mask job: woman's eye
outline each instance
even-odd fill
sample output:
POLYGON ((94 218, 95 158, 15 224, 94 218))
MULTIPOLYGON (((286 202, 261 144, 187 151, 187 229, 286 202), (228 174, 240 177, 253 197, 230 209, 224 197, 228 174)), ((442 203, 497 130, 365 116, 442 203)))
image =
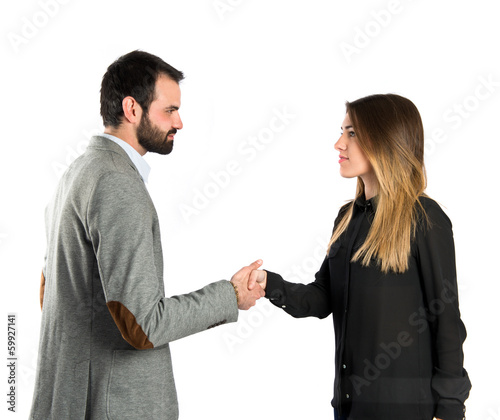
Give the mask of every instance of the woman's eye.
POLYGON ((350 137, 355 137, 355 132, 353 131, 349 131, 348 133, 350 137))

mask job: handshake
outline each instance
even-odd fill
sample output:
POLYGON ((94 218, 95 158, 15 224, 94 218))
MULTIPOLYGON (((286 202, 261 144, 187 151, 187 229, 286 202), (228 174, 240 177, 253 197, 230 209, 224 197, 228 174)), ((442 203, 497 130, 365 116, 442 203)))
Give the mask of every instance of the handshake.
POLYGON ((244 267, 232 276, 230 281, 235 289, 238 304, 238 308, 242 310, 246 310, 255 305, 256 301, 265 295, 265 291, 267 282, 267 271, 257 269, 262 265, 263 261, 261 260, 257 260, 248 266, 244 267))

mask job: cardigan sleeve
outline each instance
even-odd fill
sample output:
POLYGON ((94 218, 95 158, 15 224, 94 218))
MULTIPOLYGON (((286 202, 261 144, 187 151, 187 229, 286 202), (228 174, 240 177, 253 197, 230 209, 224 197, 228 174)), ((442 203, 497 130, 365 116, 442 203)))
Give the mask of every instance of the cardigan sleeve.
POLYGON ((464 357, 462 348, 466 335, 466 330, 460 316, 456 273, 454 243, 451 221, 442 210, 434 201, 426 199, 424 205, 430 225, 417 231, 417 246, 419 266, 429 324, 433 336, 434 370, 431 385, 438 397, 435 417, 447 420, 456 420, 464 418, 465 408, 464 403, 468 396, 471 386, 467 373, 463 366, 464 357))
POLYGON ((168 298, 164 296, 162 274, 163 266, 159 227, 156 212, 146 189, 142 182, 125 173, 109 172, 99 178, 89 199, 87 214, 87 231, 95 253, 97 266, 96 270, 101 281, 108 309, 124 339, 137 349, 153 348, 223 323, 236 321, 238 317, 236 296, 230 283, 224 280, 210 284, 195 292, 168 298))

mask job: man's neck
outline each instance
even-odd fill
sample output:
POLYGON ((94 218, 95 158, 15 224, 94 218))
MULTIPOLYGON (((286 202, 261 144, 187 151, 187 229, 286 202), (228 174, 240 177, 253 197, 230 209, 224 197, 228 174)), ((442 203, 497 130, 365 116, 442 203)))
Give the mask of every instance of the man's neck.
POLYGON ((116 128, 112 127, 105 127, 104 133, 114 136, 122 140, 127 143, 131 146, 143 157, 148 151, 142 147, 139 143, 135 133, 131 133, 130 130, 121 127, 116 128))

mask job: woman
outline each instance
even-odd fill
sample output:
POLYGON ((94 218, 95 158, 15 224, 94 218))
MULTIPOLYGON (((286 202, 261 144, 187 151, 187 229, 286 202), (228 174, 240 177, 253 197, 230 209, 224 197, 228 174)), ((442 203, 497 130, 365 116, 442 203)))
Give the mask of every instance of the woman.
POLYGON ((358 179, 355 199, 341 208, 335 223, 327 255, 313 283, 306 285, 290 283, 277 274, 263 270, 253 271, 249 288, 257 282, 266 290, 266 298, 294 317, 314 316, 323 318, 332 313, 336 340, 335 379, 333 405, 336 419, 351 420, 457 420, 465 417, 464 402, 468 396, 471 385, 463 365, 462 345, 467 335, 459 314, 452 223, 436 202, 425 195, 426 181, 424 165, 424 135, 420 114, 412 101, 397 95, 389 94, 368 96, 347 104, 341 135, 335 146, 339 153, 340 174, 344 177, 358 179))

